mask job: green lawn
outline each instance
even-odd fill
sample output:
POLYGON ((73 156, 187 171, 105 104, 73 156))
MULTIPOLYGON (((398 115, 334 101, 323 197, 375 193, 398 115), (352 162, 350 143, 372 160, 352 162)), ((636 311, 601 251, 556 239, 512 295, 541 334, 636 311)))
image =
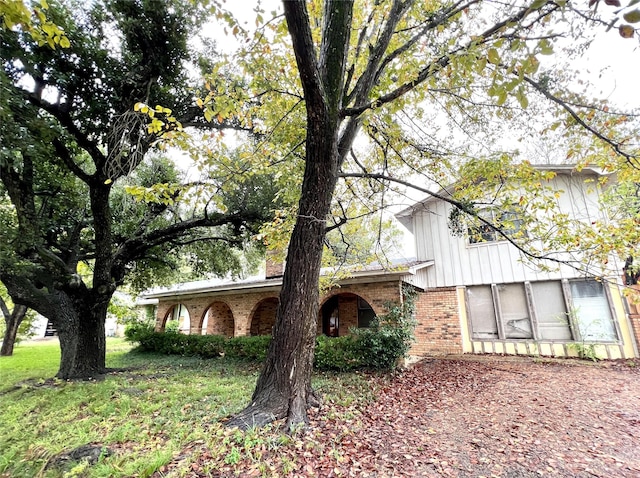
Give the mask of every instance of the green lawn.
MULTIPOLYGON (((51 380, 58 368, 59 350, 57 342, 31 342, 17 345, 13 357, 0 357, 0 477, 75 477, 149 476, 170 462, 177 460, 183 452, 196 444, 204 444, 211 455, 211 466, 248 458, 236 456, 239 450, 251 454, 253 449, 277 448, 281 435, 273 430, 252 431, 242 434, 224 429, 219 421, 247 405, 258 374, 258 366, 226 359, 202 360, 197 358, 140 354, 130 351, 130 346, 121 339, 109 339, 107 343, 107 366, 125 370, 109 374, 102 381, 74 382, 51 380), (110 456, 101 456, 96 464, 90 466, 86 461, 60 460, 59 455, 86 444, 106 446, 113 452, 110 456)), ((336 375, 326 374, 315 378, 315 387, 325 394, 330 402, 346 404, 371 397, 371 392, 365 380, 357 375, 336 375)))

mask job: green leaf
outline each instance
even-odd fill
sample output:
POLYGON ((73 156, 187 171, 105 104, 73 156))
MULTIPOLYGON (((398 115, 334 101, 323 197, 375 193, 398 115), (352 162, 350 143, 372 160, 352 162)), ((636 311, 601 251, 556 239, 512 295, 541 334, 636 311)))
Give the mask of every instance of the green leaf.
POLYGON ((491 48, 488 52, 488 61, 493 64, 498 65, 500 62, 500 57, 498 52, 495 48, 491 48))
POLYGON ((624 20, 630 23, 636 23, 640 22, 640 10, 637 9, 630 12, 625 13, 623 16, 624 20))

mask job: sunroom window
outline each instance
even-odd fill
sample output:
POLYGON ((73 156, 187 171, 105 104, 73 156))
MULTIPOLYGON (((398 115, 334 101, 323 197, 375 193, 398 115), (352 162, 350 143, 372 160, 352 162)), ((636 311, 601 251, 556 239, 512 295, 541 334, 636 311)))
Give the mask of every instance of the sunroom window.
POLYGON ((574 340, 606 342, 619 340, 614 323, 608 299, 603 284, 594 280, 572 280, 565 283, 564 287, 562 281, 542 281, 538 282, 475 286, 467 287, 467 305, 473 339, 534 339, 548 341, 570 341, 574 340))

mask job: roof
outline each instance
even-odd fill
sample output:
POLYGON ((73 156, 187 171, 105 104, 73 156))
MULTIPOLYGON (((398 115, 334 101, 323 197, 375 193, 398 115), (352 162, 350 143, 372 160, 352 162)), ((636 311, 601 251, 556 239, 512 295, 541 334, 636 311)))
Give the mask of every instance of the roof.
MULTIPOLYGON (((226 279, 214 279, 197 281, 178 284, 174 286, 156 289, 144 292, 139 297, 137 304, 155 299, 179 296, 183 297, 201 295, 220 295, 237 292, 279 291, 282 284, 282 277, 268 279, 255 276, 240 280, 226 279)), ((386 267, 378 263, 358 267, 348 272, 348 277, 338 279, 338 284, 345 285, 370 282, 379 282, 397 279, 402 280, 416 275, 419 270, 433 265, 433 261, 419 261, 412 259, 392 260, 390 266, 386 267)), ((321 271, 324 277, 338 271, 334 268, 326 268, 321 271)))

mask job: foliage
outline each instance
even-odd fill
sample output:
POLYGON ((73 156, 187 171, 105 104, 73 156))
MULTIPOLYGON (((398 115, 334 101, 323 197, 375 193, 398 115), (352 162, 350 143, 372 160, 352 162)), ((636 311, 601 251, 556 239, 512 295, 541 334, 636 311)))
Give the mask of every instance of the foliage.
MULTIPOLYGON (((326 370, 349 371, 367 369, 391 370, 396 367, 398 360, 405 356, 412 342, 414 325, 413 312, 414 293, 407 290, 402 305, 388 304, 389 312, 375 319, 369 329, 352 329, 352 335, 335 338, 320 336, 316 338, 316 347, 314 365, 317 370, 326 370)), ((164 332, 155 332, 150 324, 132 324, 125 329, 125 336, 128 341, 139 344, 139 351, 171 355, 198 356, 204 358, 235 357, 259 362, 265 359, 271 336, 252 336, 227 338, 215 335, 189 335, 178 333, 177 323, 170 328, 171 322, 167 322, 164 332)))
POLYGON ((26 32, 41 46, 45 44, 54 49, 58 46, 62 48, 69 48, 70 42, 62 28, 47 19, 46 12, 49 7, 46 0, 39 0, 39 2, 31 5, 26 4, 24 0, 0 0, 0 28, 11 30, 19 27, 26 32))
POLYGON ((324 335, 320 335, 316 339, 314 358, 314 368, 327 371, 334 370, 343 372, 361 369, 364 365, 363 351, 360 343, 356 335, 349 335, 341 337, 328 337, 324 335))
POLYGON ((169 355, 196 356, 203 358, 212 358, 229 357, 245 359, 251 361, 263 361, 270 341, 270 336, 240 337, 226 338, 222 336, 212 335, 189 335, 178 333, 177 329, 163 332, 155 332, 152 327, 145 325, 133 325, 125 330, 125 336, 129 342, 139 343, 139 351, 157 353, 169 355))
POLYGON ((370 328, 356 329, 356 336, 360 344, 364 361, 368 367, 379 369, 391 369, 395 368, 399 360, 405 357, 414 339, 415 319, 415 302, 418 292, 406 286, 403 291, 403 300, 401 304, 393 303, 387 304, 388 313, 375 318, 370 328))

